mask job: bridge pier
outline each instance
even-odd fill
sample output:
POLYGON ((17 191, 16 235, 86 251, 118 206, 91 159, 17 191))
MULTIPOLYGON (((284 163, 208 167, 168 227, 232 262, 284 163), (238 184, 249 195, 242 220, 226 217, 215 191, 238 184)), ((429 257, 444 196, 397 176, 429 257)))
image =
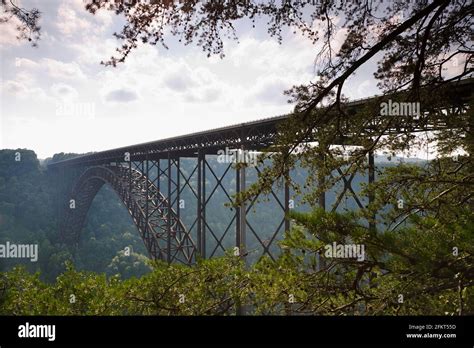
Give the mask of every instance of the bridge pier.
MULTIPOLYGON (((285 178, 284 181, 284 203, 285 223, 284 228, 286 232, 290 230, 290 224, 289 213, 290 193, 289 184, 288 180, 290 179, 285 178)), ((290 174, 288 170, 285 175, 289 178, 290 174)))
MULTIPOLYGON (((240 206, 236 208, 236 230, 236 247, 239 248, 239 254, 245 259, 247 251, 246 248, 246 227, 247 223, 246 212, 246 205, 244 201, 240 206)), ((246 190, 246 170, 244 166, 236 168, 236 193, 239 194, 246 190)))
POLYGON ((203 189, 202 185, 203 179, 203 172, 205 168, 203 168, 203 163, 204 163, 203 159, 204 155, 201 150, 198 150, 197 163, 197 171, 198 175, 197 182, 197 251, 201 258, 205 258, 205 248, 203 248, 203 215, 202 217, 203 210, 202 205, 203 207, 203 189))
MULTIPOLYGON (((368 152, 368 181, 369 185, 373 183, 375 180, 375 166, 374 153, 372 150, 368 152)), ((373 234, 376 230, 376 214, 372 214, 370 218, 373 220, 369 222, 369 229, 373 234)), ((374 202, 375 198, 375 196, 373 192, 373 190, 370 190, 368 195, 368 199, 369 205, 374 202)))

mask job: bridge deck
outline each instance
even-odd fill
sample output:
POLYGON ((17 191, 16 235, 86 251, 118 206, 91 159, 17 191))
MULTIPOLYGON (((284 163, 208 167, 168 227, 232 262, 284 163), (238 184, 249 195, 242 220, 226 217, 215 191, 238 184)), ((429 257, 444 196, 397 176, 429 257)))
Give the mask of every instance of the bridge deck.
MULTIPOLYGON (((128 152, 134 160, 167 158, 168 154, 183 157, 196 157, 198 149, 210 153, 214 153, 219 149, 227 147, 237 148, 243 145, 254 150, 263 149, 273 144, 276 138, 278 124, 289 118, 290 114, 266 118, 244 123, 168 138, 150 142, 127 146, 80 156, 73 158, 48 164, 50 168, 74 165, 95 165, 113 162, 123 162, 124 153, 128 152)), ((468 78, 460 81, 451 83, 456 89, 457 94, 464 97, 470 97, 473 89, 474 78, 468 78)), ((345 105, 349 108, 357 108, 362 107, 367 103, 377 100, 381 96, 373 96, 368 98, 351 101, 345 105)))

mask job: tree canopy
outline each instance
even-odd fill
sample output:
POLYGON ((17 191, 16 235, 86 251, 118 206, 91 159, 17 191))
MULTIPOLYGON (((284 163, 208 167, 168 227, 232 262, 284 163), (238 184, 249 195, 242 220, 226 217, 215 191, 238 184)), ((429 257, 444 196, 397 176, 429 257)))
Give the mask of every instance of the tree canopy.
POLYGON ((1 0, 0 5, 2 12, 0 16, 0 23, 5 23, 9 21, 15 21, 17 33, 17 38, 20 40, 26 40, 30 42, 34 48, 37 45, 40 38, 41 30, 39 23, 41 17, 41 13, 37 8, 28 9, 24 8, 14 0, 1 0))

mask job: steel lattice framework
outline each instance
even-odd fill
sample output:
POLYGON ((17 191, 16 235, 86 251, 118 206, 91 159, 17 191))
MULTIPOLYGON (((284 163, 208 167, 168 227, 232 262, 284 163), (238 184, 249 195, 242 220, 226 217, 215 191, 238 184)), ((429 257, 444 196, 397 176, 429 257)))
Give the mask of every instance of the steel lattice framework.
MULTIPOLYGON (((248 238, 253 238, 260 247, 262 253, 275 257, 271 250, 279 234, 289 229, 288 211, 291 194, 288 184, 284 182, 282 191, 273 190, 270 195, 276 204, 275 217, 278 221, 273 231, 261 231, 254 226, 248 217, 259 198, 232 209, 225 227, 216 230, 209 221, 212 212, 209 208, 217 192, 231 200, 231 194, 245 191, 250 173, 257 174, 259 167, 234 166, 230 163, 216 165, 214 159, 218 151, 225 148, 253 150, 261 150, 275 144, 278 133, 278 125, 290 116, 284 115, 222 128, 89 154, 49 164, 49 168, 58 176, 58 212, 60 216, 60 233, 67 243, 77 243, 92 201, 99 190, 106 183, 112 187, 128 210, 152 259, 192 264, 198 255, 204 258, 214 256, 226 249, 224 240, 234 233, 233 245, 239 247, 244 255, 248 238), (186 213, 187 223, 183 222, 180 201, 185 192, 195 204, 192 219, 188 207, 186 213), (73 210, 69 205, 71 199, 76 204, 73 210), (187 161, 186 170, 182 165, 182 161, 187 161)), ((451 84, 449 88, 454 106, 465 109, 467 101, 471 98, 474 79, 470 78, 451 84)), ((349 192, 359 207, 364 208, 364 199, 358 197, 352 186, 354 174, 343 178, 344 187, 330 208, 333 212, 339 207, 345 194, 349 192)), ((409 126, 411 132, 439 129, 449 127, 446 120, 441 119, 434 125, 409 126)), ((373 97, 348 103, 348 112, 355 112, 379 97, 373 97)), ((367 179, 370 184, 375 178, 374 153, 369 153, 367 179)), ((407 131, 398 125, 386 132, 393 133, 407 131)), ((326 208, 326 197, 324 192, 319 200, 320 206, 326 208)), ((369 196, 368 201, 372 201, 375 197, 369 196)))
POLYGON ((129 212, 151 257, 155 259, 175 260, 188 264, 194 259, 195 246, 186 229, 175 210, 171 207, 171 202, 159 191, 156 185, 143 174, 146 170, 141 171, 130 167, 110 165, 106 166, 96 166, 90 167, 81 174, 71 191, 71 198, 74 208, 66 209, 61 232, 63 238, 73 243, 78 243, 80 231, 83 227, 85 219, 91 203, 96 194, 104 184, 109 184, 118 195, 129 212))

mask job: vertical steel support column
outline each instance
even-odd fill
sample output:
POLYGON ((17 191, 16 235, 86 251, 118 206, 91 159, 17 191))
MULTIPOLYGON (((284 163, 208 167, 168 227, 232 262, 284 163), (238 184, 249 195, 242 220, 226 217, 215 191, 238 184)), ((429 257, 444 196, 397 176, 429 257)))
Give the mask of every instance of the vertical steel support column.
POLYGON ((177 213, 177 219, 180 220, 180 158, 178 157, 175 164, 176 168, 177 175, 176 182, 176 187, 177 185, 176 191, 177 197, 176 199, 177 205, 176 209, 177 213))
MULTIPOLYGON (((236 209, 236 247, 239 248, 239 252, 242 258, 246 261, 245 255, 246 251, 246 211, 245 203, 243 201, 236 209)), ((246 182, 245 177, 245 167, 241 167, 237 166, 236 171, 236 193, 238 194, 245 190, 245 186, 246 182)), ((246 305, 237 302, 236 307, 236 315, 242 316, 246 314, 246 305)))
MULTIPOLYGON (((369 151, 368 156, 368 181, 369 185, 373 183, 375 180, 375 170, 374 155, 373 151, 369 151)), ((369 229, 371 232, 375 232, 376 228, 376 226, 375 222, 376 218, 375 214, 371 214, 371 219, 373 220, 369 222, 369 229)), ((374 202, 375 198, 374 193, 372 189, 371 188, 368 195, 369 205, 370 205, 374 202)))
MULTIPOLYGON (((325 210, 326 210, 326 194, 324 190, 320 193, 319 200, 319 207, 325 210)), ((318 270, 324 268, 325 266, 325 259, 320 257, 319 252, 318 255, 318 265, 317 263, 318 270)), ((324 175, 319 175, 318 178, 318 185, 320 185, 320 187, 325 184, 325 179, 324 175)), ((321 155, 320 159, 321 158, 324 165, 324 155, 321 155)))
POLYGON ((159 157, 157 160, 157 188, 158 192, 162 193, 161 192, 160 183, 161 172, 160 161, 161 161, 159 157))
MULTIPOLYGON (((322 191, 319 197, 319 204, 320 208, 325 209, 326 209, 326 192, 324 191, 322 191)), ((323 175, 319 175, 318 180, 318 185, 320 185, 320 188, 325 182, 325 178, 323 175)), ((320 159, 324 161, 324 155, 321 155, 320 159)))
POLYGON ((202 208, 202 223, 201 244, 202 258, 206 259, 206 204, 207 206, 206 197, 206 156, 205 151, 202 156, 202 203, 203 201, 202 208))
MULTIPOLYGON (((288 214, 289 216, 289 204, 290 196, 288 179, 285 178, 284 197, 285 195, 284 199, 285 203, 284 202, 285 224, 285 232, 290 230, 290 220, 288 214)), ((287 176, 289 179, 289 173, 287 170, 287 176)))
POLYGON ((145 161, 145 186, 146 184, 145 193, 146 197, 145 206, 145 235, 148 240, 148 236, 149 232, 148 228, 149 216, 149 186, 148 182, 149 174, 149 166, 148 155, 148 151, 146 152, 145 161))
POLYGON ((197 239, 196 243, 197 247, 197 252, 201 258, 202 256, 201 243, 202 213, 201 215, 202 203, 202 184, 201 186, 202 178, 202 155, 201 150, 198 150, 197 163, 197 219, 197 239))
MULTIPOLYGON (((239 207, 240 211, 240 244, 239 249, 240 247, 241 256, 246 254, 246 224, 247 226, 246 219, 246 206, 245 202, 242 202, 241 206, 239 207)), ((247 167, 243 166, 240 170, 240 192, 242 192, 246 190, 246 168, 247 167)), ((244 260, 246 259, 245 255, 244 260)))
MULTIPOLYGON (((240 219, 241 207, 239 206, 235 208, 236 210, 235 215, 236 213, 236 236, 235 234, 236 241, 236 245, 239 249, 240 251, 241 243, 241 238, 240 240, 241 234, 241 221, 240 219)), ((240 182, 240 169, 238 166, 236 169, 236 192, 238 195, 241 191, 240 182)))
POLYGON ((171 196, 171 160, 169 152, 168 155, 168 186, 167 201, 168 205, 167 218, 167 261, 169 265, 171 262, 171 208, 172 210, 171 201, 172 197, 171 196))

